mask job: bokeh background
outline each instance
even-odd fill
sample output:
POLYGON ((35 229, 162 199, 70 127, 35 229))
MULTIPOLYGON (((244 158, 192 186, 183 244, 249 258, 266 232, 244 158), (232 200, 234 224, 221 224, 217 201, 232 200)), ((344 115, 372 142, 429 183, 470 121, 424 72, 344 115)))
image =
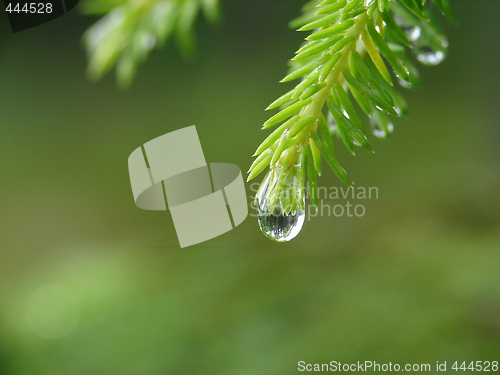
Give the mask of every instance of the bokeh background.
MULTIPOLYGON (((298 361, 313 363, 371 361, 402 364, 448 362, 500 360, 500 73, 500 1, 458 2, 459 28, 445 23, 450 43, 449 57, 438 67, 421 67, 422 89, 405 92, 410 111, 408 117, 396 120, 394 136, 389 141, 370 138, 376 154, 361 151, 353 158, 337 140, 338 157, 356 186, 378 187, 379 199, 349 202, 366 206, 364 217, 318 217, 306 222, 301 234, 289 244, 273 244, 260 233, 254 216, 224 236, 180 250, 169 213, 141 211, 134 205, 127 171, 127 155, 142 143, 163 134, 195 123, 208 161, 234 163, 247 171, 253 151, 267 133, 258 129, 268 115, 263 109, 290 86, 277 83, 286 73, 286 62, 304 36, 287 28, 288 21, 299 14, 301 1, 223 1, 224 23, 214 30, 201 19, 197 22, 198 54, 193 62, 184 62, 173 45, 152 53, 128 92, 117 90, 112 74, 95 84, 85 78, 85 54, 79 37, 95 21, 73 12, 50 23, 12 35, 5 15, 0 17, 0 309, 0 374, 239 374, 296 374, 298 361)), ((320 179, 320 186, 342 186, 329 169, 320 179)), ((328 204, 346 204, 344 198, 328 204)))

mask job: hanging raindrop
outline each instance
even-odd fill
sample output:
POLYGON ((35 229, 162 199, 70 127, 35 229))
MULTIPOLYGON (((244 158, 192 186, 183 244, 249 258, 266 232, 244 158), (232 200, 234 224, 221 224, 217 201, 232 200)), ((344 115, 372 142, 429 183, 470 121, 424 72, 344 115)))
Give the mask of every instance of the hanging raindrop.
POLYGON ((305 219, 305 212, 298 208, 295 213, 282 214, 278 211, 275 213, 271 213, 259 210, 258 220, 260 229, 266 237, 277 242, 286 242, 291 240, 296 237, 301 230, 305 219))
POLYGON ((278 178, 280 173, 274 173, 270 172, 259 189, 256 197, 256 201, 258 208, 258 221, 260 229, 265 236, 270 239, 277 242, 286 242, 291 240, 296 237, 301 230, 305 219, 305 197, 302 193, 298 207, 292 208, 283 204, 292 198, 292 195, 297 192, 294 188, 296 188, 295 183, 296 175, 292 173, 283 179, 278 178), (273 200, 273 195, 278 191, 278 198, 273 200), (280 187, 285 185, 285 190, 280 187))
POLYGON ((412 48, 417 58, 422 64, 431 66, 440 64, 446 56, 448 47, 448 41, 439 28, 432 20, 419 26, 407 19, 395 16, 394 19, 396 22, 406 34, 409 40, 412 44, 412 48))
POLYGON ((392 133, 394 129, 394 125, 382 114, 374 110, 370 118, 370 124, 372 131, 373 135, 379 138, 388 138, 392 133))
POLYGON ((328 112, 326 119, 330 133, 331 134, 338 134, 338 129, 337 124, 336 124, 332 114, 330 113, 332 112, 328 112))
POLYGON ((448 47, 448 41, 443 35, 436 37, 430 42, 426 42, 421 38, 414 42, 413 49, 414 50, 418 60, 425 65, 432 66, 439 64, 445 59, 448 47))
POLYGON ((404 30, 408 38, 411 42, 415 42, 416 41, 420 38, 421 34, 421 28, 417 26, 413 26, 415 27, 405 27, 404 30))

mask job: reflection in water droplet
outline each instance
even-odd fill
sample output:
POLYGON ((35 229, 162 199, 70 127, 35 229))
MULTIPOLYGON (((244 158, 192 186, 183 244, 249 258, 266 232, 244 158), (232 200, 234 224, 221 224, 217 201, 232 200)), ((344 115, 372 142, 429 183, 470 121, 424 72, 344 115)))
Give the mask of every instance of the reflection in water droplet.
POLYGON ((418 60, 425 65, 436 65, 442 62, 446 56, 448 47, 448 42, 446 38, 439 29, 435 27, 432 23, 425 23, 420 27, 409 21, 396 16, 394 19, 406 34, 411 43, 418 60))
POLYGON ((338 132, 338 128, 336 124, 332 114, 328 111, 327 117, 326 120, 331 134, 338 132))
POLYGON ((400 85, 401 86, 405 88, 409 88, 408 89, 412 88, 412 85, 406 81, 401 79, 398 79, 398 81, 400 85))
POLYGON ((287 214, 281 213, 279 209, 272 213, 259 211, 258 221, 260 229, 266 237, 277 242, 286 242, 291 240, 296 237, 301 230, 305 219, 305 213, 302 209, 297 209, 295 214, 291 213, 287 214))
POLYGON ((448 41, 443 37, 441 37, 435 41, 438 44, 433 45, 416 42, 413 48, 419 61, 426 65, 430 65, 431 66, 440 64, 446 56, 448 45, 448 41))
POLYGON ((370 123, 372 130, 373 135, 379 138, 387 138, 392 133, 394 129, 394 125, 392 123, 388 122, 386 118, 384 116, 384 118, 372 115, 370 119, 370 123), (380 121, 386 121, 385 125, 388 131, 384 130, 384 125, 383 127, 381 123, 380 125, 380 121))
POLYGON ((410 41, 412 42, 412 47, 419 61, 425 65, 431 65, 429 66, 437 65, 443 61, 446 56, 448 46, 448 42, 445 36, 441 34, 436 30, 430 28, 424 32, 418 27, 414 27, 412 28, 407 28, 406 32, 410 41))
POLYGON ((404 28, 404 30, 409 40, 413 42, 419 39, 421 35, 421 28, 417 26, 415 27, 408 27, 404 28))
MULTIPOLYGON (((277 242, 286 242, 291 240, 296 237, 301 230, 305 219, 305 211, 300 207, 295 208, 295 210, 289 212, 281 206, 278 201, 274 207, 268 207, 268 190, 274 188, 274 181, 269 173, 258 192, 256 197, 258 208, 258 220, 259 226, 264 235, 270 239, 277 242)), ((305 207, 305 196, 302 202, 302 207, 305 207)))

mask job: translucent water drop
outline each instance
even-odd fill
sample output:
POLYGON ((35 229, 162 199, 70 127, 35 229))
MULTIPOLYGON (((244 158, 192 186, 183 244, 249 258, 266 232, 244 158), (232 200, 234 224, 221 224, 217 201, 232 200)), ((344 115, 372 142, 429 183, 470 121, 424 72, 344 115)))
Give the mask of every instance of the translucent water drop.
POLYGON ((436 65, 442 62, 446 56, 448 47, 448 42, 446 38, 439 29, 435 27, 432 23, 426 23, 421 27, 414 24, 414 23, 396 16, 395 19, 396 23, 401 27, 412 44, 412 48, 414 51, 418 60, 425 65, 436 65))
POLYGON ((370 119, 370 123, 372 130, 373 135, 379 138, 387 138, 392 133, 394 129, 394 125, 388 121, 385 117, 378 117, 374 115, 372 115, 370 119), (379 124, 379 121, 384 121, 387 128, 388 132, 385 131, 383 127, 379 124))
POLYGON ((333 134, 339 131, 332 114, 330 113, 332 112, 328 112, 327 117, 328 118, 326 118, 330 133, 333 134))
MULTIPOLYGON (((399 85, 403 87, 408 89, 412 88, 412 87, 411 83, 409 83, 406 81, 402 79, 398 79, 399 85)), ((399 115, 399 112, 398 113, 399 115)))
POLYGON ((441 36, 434 40, 432 44, 430 43, 423 43, 420 39, 416 41, 413 48, 418 60, 425 65, 431 66, 440 64, 444 60, 446 56, 448 46, 448 42, 446 38, 441 36))
MULTIPOLYGON (((410 79, 409 82, 402 79, 399 79, 399 83, 402 87, 407 88, 419 87, 420 85, 420 74, 417 68, 409 61, 404 61, 404 63, 408 70, 410 79)), ((400 114, 401 114, 398 110, 396 107, 396 111, 400 114)))
POLYGON ((305 219, 305 213, 302 209, 297 209, 295 214, 291 213, 287 214, 282 213, 278 210, 276 213, 262 212, 259 210, 258 222, 261 230, 266 237, 277 242, 286 242, 291 240, 296 237, 301 230, 305 219))
POLYGON ((421 33, 421 28, 417 26, 413 27, 405 27, 404 30, 408 38, 411 42, 413 42, 417 41, 420 37, 422 32, 421 33))
POLYGON ((445 36, 438 31, 430 26, 422 30, 419 26, 415 27, 409 27, 404 30, 412 44, 412 47, 418 60, 425 65, 433 66, 441 63, 446 56, 448 46, 448 42, 445 36))
POLYGON ((422 32, 421 28, 416 24, 414 22, 410 22, 407 19, 400 17, 396 14, 393 17, 396 23, 402 30, 406 35, 408 39, 412 42, 416 41, 421 36, 422 32))
MULTIPOLYGON (((269 174, 262 184, 257 195, 256 199, 258 207, 258 221, 260 229, 265 236, 270 239, 277 242, 286 242, 291 240, 296 237, 301 230, 305 220, 305 212, 302 208, 298 207, 288 212, 278 203, 271 208, 268 204, 268 191, 273 188, 274 184, 272 174, 269 174)), ((301 204, 303 208, 305 205, 305 197, 301 204)))

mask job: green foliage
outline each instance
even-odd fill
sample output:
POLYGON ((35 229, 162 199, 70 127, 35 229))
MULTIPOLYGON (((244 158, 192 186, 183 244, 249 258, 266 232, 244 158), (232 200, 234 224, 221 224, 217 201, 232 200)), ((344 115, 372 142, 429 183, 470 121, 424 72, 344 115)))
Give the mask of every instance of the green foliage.
MULTIPOLYGON (((336 158, 331 136, 337 134, 352 154, 358 146, 373 151, 356 106, 368 116, 373 136, 388 139, 393 129, 390 116, 402 116, 406 111, 406 103, 394 86, 395 79, 402 86, 407 88, 419 86, 418 72, 409 57, 409 49, 413 50, 418 60, 427 65, 435 65, 444 59, 448 44, 433 15, 433 7, 449 17, 454 18, 447 0, 328 0, 310 0, 303 8, 303 14, 290 23, 291 27, 311 32, 290 62, 290 68, 282 83, 302 78, 297 86, 272 103, 267 109, 282 108, 279 112, 264 123, 264 129, 283 123, 258 148, 255 154, 257 158, 249 172, 249 180, 255 177, 269 166, 268 176, 286 172, 296 167, 296 161, 304 159, 310 194, 313 204, 317 202, 317 174, 321 175, 321 155, 344 184, 350 185, 350 180, 336 158)), ((266 195, 267 201, 274 202, 280 200, 273 195, 282 188, 260 193, 266 195)), ((305 183, 299 188, 304 192, 305 183)))
MULTIPOLYGON (((364 112, 369 119, 372 135, 387 139, 393 131, 391 116, 405 115, 406 103, 394 86, 394 81, 407 88, 420 86, 418 71, 408 53, 411 49, 422 64, 431 65, 439 64, 445 57, 448 44, 432 12, 438 11, 454 20, 448 0, 311 0, 304 5, 302 15, 289 23, 292 27, 309 34, 290 62, 290 68, 282 83, 300 79, 296 86, 269 105, 268 109, 280 109, 263 124, 264 129, 278 126, 256 150, 256 158, 249 171, 249 181, 269 167, 268 177, 275 174, 276 181, 281 181, 280 175, 293 176, 299 162, 313 190, 317 184, 316 175, 322 172, 321 161, 322 157, 343 182, 350 186, 349 177, 336 159, 331 134, 337 135, 353 155, 358 147, 373 151, 359 112, 364 112)), ((201 8, 209 22, 216 23, 220 16, 218 0, 87 0, 81 5, 85 14, 106 15, 87 31, 84 37, 89 56, 88 74, 91 78, 99 79, 116 64, 118 83, 123 87, 129 86, 139 65, 153 47, 163 45, 170 36, 174 36, 182 53, 189 58, 195 47, 193 25, 201 8)), ((277 194, 292 196, 286 187, 278 186, 267 193, 266 200, 288 207, 286 199, 268 195, 277 194)), ((305 179, 297 191, 305 192, 305 179)), ((309 193, 313 199, 317 195, 314 191, 309 193)), ((297 197, 296 202, 303 201, 297 197)))
POLYGON ((89 57, 88 74, 92 79, 98 80, 116 64, 117 83, 123 87, 127 87, 133 79, 139 64, 145 60, 149 52, 155 47, 162 47, 170 36, 174 36, 180 50, 186 58, 191 57, 195 49, 195 38, 193 30, 193 25, 201 9, 206 19, 212 24, 217 23, 220 17, 219 0, 86 0, 81 7, 84 14, 93 15, 106 15, 85 32, 84 41, 89 57))

